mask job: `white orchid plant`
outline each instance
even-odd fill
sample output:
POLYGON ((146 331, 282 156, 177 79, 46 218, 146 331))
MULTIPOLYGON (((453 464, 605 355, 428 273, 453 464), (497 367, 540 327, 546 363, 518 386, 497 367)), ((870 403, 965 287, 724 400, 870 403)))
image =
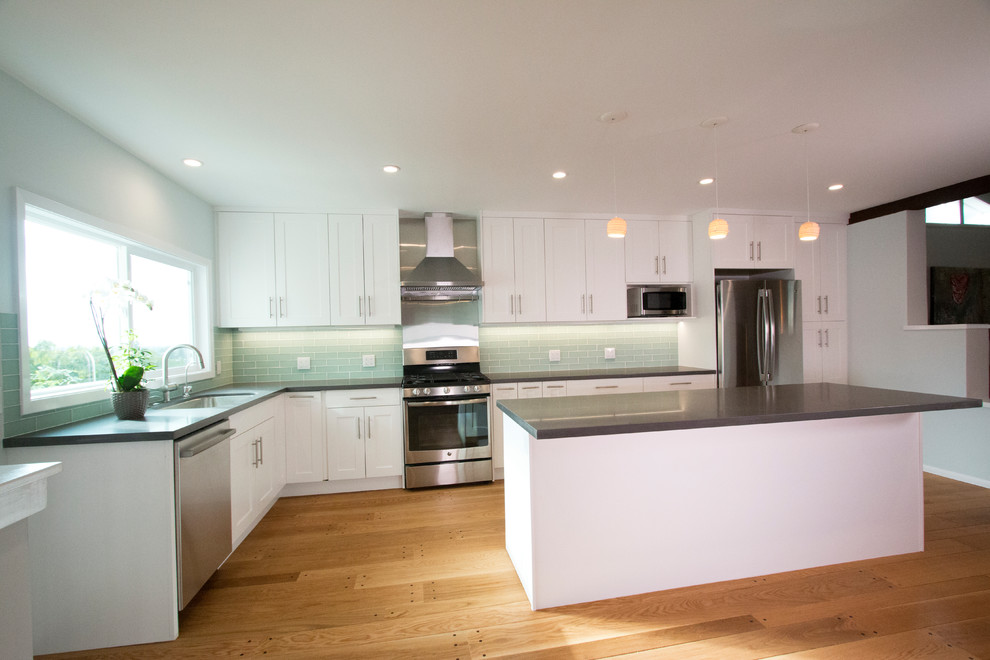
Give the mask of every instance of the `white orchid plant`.
POLYGON ((149 310, 153 309, 153 303, 149 298, 137 292, 129 282, 111 280, 106 289, 91 292, 89 301, 91 312, 98 335, 109 364, 111 375, 109 386, 112 391, 119 392, 136 391, 144 389, 142 384, 145 372, 154 368, 150 360, 150 351, 138 348, 135 344, 136 337, 132 331, 128 330, 126 343, 116 347, 116 356, 112 354, 106 338, 105 323, 106 312, 111 309, 116 309, 123 313, 133 304, 145 305, 149 310), (122 363, 123 371, 118 374, 116 362, 122 363))

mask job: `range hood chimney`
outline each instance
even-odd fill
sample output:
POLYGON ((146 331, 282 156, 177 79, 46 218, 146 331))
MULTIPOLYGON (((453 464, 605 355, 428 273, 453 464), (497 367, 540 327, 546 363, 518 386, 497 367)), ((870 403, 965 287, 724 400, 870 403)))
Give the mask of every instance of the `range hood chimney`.
POLYGON ((402 298, 408 300, 426 299, 431 300, 474 300, 478 298, 478 292, 483 283, 475 274, 454 257, 453 220, 451 215, 444 213, 431 213, 426 216, 426 257, 411 271, 406 279, 401 282, 402 298))

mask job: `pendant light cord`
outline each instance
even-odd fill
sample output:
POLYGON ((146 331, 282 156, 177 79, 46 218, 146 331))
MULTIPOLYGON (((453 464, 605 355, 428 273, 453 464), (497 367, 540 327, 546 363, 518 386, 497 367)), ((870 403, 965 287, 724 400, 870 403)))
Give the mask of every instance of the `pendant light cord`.
POLYGON ((809 163, 807 143, 807 132, 803 133, 804 145, 805 166, 806 172, 806 195, 807 209, 806 222, 810 222, 810 190, 809 163))
POLYGON ((718 150, 717 129, 718 123, 716 122, 713 126, 714 143, 715 151, 715 188, 716 206, 715 211, 717 217, 719 213, 718 176, 718 150))

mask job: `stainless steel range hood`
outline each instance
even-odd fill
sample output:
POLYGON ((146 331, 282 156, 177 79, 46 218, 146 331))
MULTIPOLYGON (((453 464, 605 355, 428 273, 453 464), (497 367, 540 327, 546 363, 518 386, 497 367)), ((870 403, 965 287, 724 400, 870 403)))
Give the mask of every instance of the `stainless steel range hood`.
POLYGON ((409 274, 401 283, 402 298, 406 300, 473 300, 478 298, 478 293, 483 282, 454 256, 453 219, 448 213, 431 213, 426 216, 426 256, 409 274))

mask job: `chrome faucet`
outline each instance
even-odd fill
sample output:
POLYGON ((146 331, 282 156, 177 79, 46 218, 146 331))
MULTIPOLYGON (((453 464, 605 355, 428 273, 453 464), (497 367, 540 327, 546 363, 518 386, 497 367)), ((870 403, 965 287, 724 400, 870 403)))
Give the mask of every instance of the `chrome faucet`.
MULTIPOLYGON (((170 392, 178 387, 175 385, 169 385, 168 378, 168 361, 171 353, 179 349, 190 349, 197 355, 199 362, 201 368, 205 368, 205 361, 200 351, 194 346, 190 344, 179 344, 170 347, 164 352, 162 360, 163 383, 161 389, 163 396, 163 402, 170 402, 170 392)), ((188 365, 186 372, 188 375, 188 365)))

